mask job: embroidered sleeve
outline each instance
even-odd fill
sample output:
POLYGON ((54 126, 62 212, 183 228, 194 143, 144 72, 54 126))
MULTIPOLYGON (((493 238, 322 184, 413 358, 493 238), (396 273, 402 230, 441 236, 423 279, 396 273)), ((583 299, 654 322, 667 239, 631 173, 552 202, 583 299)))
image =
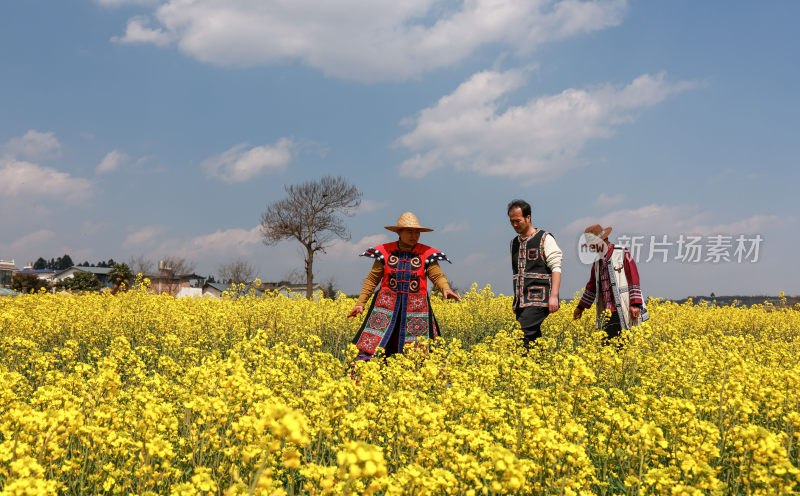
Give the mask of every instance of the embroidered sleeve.
POLYGON ((623 262, 623 266, 628 283, 630 302, 631 305, 642 305, 643 301, 638 270, 635 262, 630 253, 626 250, 624 253, 623 262))
POLYGON ((361 256, 373 258, 379 261, 383 261, 383 257, 382 253, 378 250, 374 248, 370 248, 366 250, 359 256, 361 256))
POLYGON ((446 277, 442 270, 437 261, 433 261, 428 267, 426 272, 428 277, 430 278, 434 285, 439 291, 444 292, 444 290, 451 289, 448 282, 446 277))
POLYGON ((596 290, 595 271, 593 266, 590 271, 590 277, 589 281, 586 285, 584 292, 578 306, 582 308, 587 309, 591 307, 594 302, 596 298, 596 290))
POLYGON ((434 252, 426 258, 424 263, 426 268, 431 264, 442 260, 446 261, 452 264, 452 263, 443 252, 434 252))
POLYGON ((380 282, 383 276, 384 268, 383 263, 376 259, 370 272, 367 276, 362 287, 362 289, 356 304, 365 307, 368 300, 371 295, 380 282))

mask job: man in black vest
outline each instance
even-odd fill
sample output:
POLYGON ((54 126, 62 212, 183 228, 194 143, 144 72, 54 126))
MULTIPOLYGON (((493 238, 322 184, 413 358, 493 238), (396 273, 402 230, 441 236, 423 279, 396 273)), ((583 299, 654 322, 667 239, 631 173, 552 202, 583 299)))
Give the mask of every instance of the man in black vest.
POLYGON ((532 226, 530 204, 522 200, 513 200, 508 206, 507 211, 511 225, 518 235, 512 239, 510 247, 514 286, 513 308, 524 334, 523 343, 527 349, 541 334, 541 324, 549 314, 559 309, 559 293, 561 278, 561 268, 562 252, 556 243, 552 234, 532 226))

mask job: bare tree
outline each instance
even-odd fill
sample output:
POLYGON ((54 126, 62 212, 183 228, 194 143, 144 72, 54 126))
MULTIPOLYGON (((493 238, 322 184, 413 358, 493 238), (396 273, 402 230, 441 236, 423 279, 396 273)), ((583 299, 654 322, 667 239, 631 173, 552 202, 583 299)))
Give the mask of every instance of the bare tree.
POLYGON ((300 268, 294 268, 284 274, 280 282, 287 282, 290 284, 301 284, 305 278, 305 274, 300 268))
POLYGON ((237 284, 242 283, 251 283, 255 278, 257 273, 255 267, 244 259, 238 258, 228 263, 218 266, 218 274, 223 282, 228 284, 233 283, 237 284))
POLYGON ((140 273, 143 274, 151 274, 155 268, 155 264, 150 260, 143 255, 131 256, 127 264, 134 276, 140 273))
POLYGON ((183 277, 193 275, 197 263, 180 256, 170 255, 166 255, 160 259, 159 266, 160 277, 159 278, 161 288, 159 291, 165 290, 173 295, 176 294, 182 283, 192 278, 183 277))
POLYGON ((193 273, 196 267, 196 263, 180 256, 167 255, 161 258, 161 260, 164 264, 165 270, 169 270, 173 274, 177 276, 182 275, 188 275, 193 273))
POLYGON ((310 299, 312 295, 314 257, 316 252, 323 252, 336 237, 349 241, 350 235, 342 219, 338 214, 352 216, 361 201, 361 194, 358 189, 341 177, 326 176, 317 181, 310 181, 297 185, 283 186, 288 196, 281 200, 270 203, 261 217, 261 232, 264 244, 271 246, 287 239, 295 239, 305 248, 306 297, 310 299))

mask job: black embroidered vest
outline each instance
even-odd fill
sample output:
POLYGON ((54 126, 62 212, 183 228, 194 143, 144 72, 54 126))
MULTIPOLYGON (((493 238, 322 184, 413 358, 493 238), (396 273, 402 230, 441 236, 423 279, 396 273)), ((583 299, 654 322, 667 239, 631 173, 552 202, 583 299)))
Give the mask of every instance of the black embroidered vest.
POLYGON ((548 307, 551 282, 551 272, 545 262, 543 245, 545 236, 550 233, 539 229, 534 235, 523 240, 518 236, 512 239, 510 249, 513 275, 514 291, 513 307, 515 311, 528 307, 548 307))

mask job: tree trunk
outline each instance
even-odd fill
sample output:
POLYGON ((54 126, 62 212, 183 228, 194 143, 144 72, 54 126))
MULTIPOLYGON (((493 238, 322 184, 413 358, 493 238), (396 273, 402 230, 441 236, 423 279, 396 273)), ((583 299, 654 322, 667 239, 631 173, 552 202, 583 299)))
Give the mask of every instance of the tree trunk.
POLYGON ((308 251, 306 263, 306 296, 308 300, 312 299, 313 291, 312 287, 313 283, 313 258, 314 254, 312 248, 307 248, 308 251))

